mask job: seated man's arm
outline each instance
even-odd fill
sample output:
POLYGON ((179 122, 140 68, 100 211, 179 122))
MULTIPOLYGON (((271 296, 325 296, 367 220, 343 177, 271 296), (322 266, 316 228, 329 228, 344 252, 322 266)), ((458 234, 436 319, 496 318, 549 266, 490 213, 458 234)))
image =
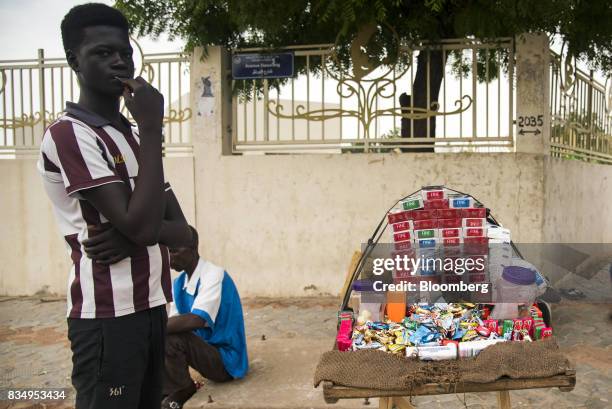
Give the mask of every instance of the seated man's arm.
POLYGON ((167 327, 167 333, 172 334, 172 333, 189 332, 197 329, 206 327, 206 323, 203 319, 196 315, 191 313, 184 314, 172 316, 168 318, 167 327))

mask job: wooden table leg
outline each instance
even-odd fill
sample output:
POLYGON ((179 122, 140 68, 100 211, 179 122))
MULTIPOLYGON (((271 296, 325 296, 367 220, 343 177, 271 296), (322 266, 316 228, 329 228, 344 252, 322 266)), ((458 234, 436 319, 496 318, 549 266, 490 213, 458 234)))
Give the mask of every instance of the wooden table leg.
POLYGON ((393 400, 393 404, 395 404, 396 408, 399 409, 416 409, 410 402, 409 400, 403 397, 394 397, 393 400))
POLYGON ((400 397, 380 397, 379 400, 379 409, 416 409, 406 398, 400 397))
POLYGON ((393 403, 392 398, 388 397, 380 397, 379 400, 379 409, 392 409, 393 403))
POLYGON ((505 391, 498 391, 498 397, 497 395, 498 404, 500 409, 511 409, 511 404, 510 395, 508 390, 503 390, 505 391))

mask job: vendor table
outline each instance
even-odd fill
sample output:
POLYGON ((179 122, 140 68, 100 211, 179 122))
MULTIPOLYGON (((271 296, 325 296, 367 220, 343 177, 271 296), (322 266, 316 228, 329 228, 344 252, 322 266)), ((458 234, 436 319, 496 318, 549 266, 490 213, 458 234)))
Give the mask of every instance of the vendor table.
POLYGON ((574 369, 570 369, 564 374, 546 378, 518 379, 502 378, 490 383, 472 383, 442 384, 432 383, 414 387, 411 391, 391 390, 387 391, 361 388, 354 388, 335 385, 330 382, 323 382, 323 388, 324 398, 327 403, 336 403, 339 399, 366 398, 379 397, 379 409, 390 409, 394 407, 398 409, 414 409, 414 407, 405 396, 417 396, 474 392, 497 392, 499 409, 511 409, 509 390, 515 390, 558 387, 562 391, 570 391, 574 388, 576 381, 576 374, 574 369))
MULTIPOLYGON (((545 388, 558 388, 562 391, 572 391, 576 382, 576 370, 572 368, 567 370, 565 374, 544 378, 517 379, 501 378, 491 383, 466 383, 448 384, 430 383, 417 386, 410 391, 394 390, 382 390, 347 387, 336 385, 330 382, 323 382, 323 388, 324 398, 327 403, 335 403, 340 399, 370 398, 379 397, 379 409, 414 409, 407 396, 418 396, 457 393, 492 392, 497 392, 498 405, 500 409, 511 409, 511 404, 509 391, 514 390, 545 388)), ((362 253, 358 251, 353 255, 342 292, 342 296, 350 290, 351 276, 362 253)))

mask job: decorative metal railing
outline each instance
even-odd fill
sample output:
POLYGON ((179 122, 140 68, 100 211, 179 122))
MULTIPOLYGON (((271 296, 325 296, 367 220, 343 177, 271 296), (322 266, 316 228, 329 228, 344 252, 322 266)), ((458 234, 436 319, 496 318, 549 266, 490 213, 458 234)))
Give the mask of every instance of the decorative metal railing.
MULTIPOLYGON (((257 151, 304 151, 345 152, 423 149, 433 151, 511 151, 513 146, 514 94, 514 53, 512 39, 503 38, 495 42, 486 43, 470 39, 446 40, 436 44, 421 44, 410 47, 398 45, 397 60, 380 65, 372 64, 363 53, 363 44, 353 44, 350 51, 352 63, 348 69, 342 70, 334 44, 283 48, 294 53, 295 65, 302 68, 298 75, 284 81, 262 80, 237 80, 232 84, 236 90, 233 100, 232 144, 234 152, 257 151), (438 59, 439 81, 429 81, 430 76, 436 75, 434 59, 438 59), (415 87, 420 87, 421 103, 415 102, 419 98, 415 87)), ((234 50, 234 52, 265 52, 260 49, 234 50)))
POLYGON ((551 113, 551 156, 569 159, 576 159, 599 163, 607 163, 612 164, 612 78, 608 78, 605 85, 594 79, 593 70, 588 73, 576 67, 576 59, 565 52, 565 46, 559 55, 551 50, 551 85, 550 89, 551 113))
MULTIPOLYGON (((36 154, 44 129, 62 114, 66 101, 78 101, 79 90, 76 77, 64 58, 46 58, 43 50, 39 49, 37 59, 10 60, 0 61, 0 158, 13 158, 24 155, 29 156, 36 154)), ((190 84, 189 73, 189 57, 176 53, 143 54, 139 44, 133 42, 137 72, 159 89, 164 95, 166 103, 164 122, 165 139, 164 146, 166 154, 191 154, 191 143, 189 121, 191 114, 189 99, 190 84)), ((129 117, 127 110, 123 107, 121 111, 129 117)))

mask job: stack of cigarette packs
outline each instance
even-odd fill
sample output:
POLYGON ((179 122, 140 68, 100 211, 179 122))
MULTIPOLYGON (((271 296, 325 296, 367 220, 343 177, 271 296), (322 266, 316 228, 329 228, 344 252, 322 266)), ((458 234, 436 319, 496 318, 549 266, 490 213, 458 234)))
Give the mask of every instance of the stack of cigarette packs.
POLYGON ((400 203, 401 208, 395 209, 388 214, 388 221, 391 227, 396 250, 405 250, 411 248, 421 248, 434 247, 438 245, 451 246, 465 243, 488 247, 489 242, 487 220, 487 210, 469 196, 449 194, 445 188, 422 189, 419 195, 407 198, 400 203))

